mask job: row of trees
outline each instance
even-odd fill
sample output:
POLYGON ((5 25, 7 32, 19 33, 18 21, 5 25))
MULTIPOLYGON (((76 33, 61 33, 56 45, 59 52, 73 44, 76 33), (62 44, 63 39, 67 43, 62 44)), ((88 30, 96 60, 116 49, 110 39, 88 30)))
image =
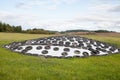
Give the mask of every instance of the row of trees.
MULTIPOLYGON (((56 31, 52 31, 41 29, 33 28, 35 29, 22 30, 22 27, 20 26, 12 26, 8 24, 0 22, 0 32, 15 32, 24 33, 37 34, 54 34, 58 32, 56 31)), ((110 32, 112 31, 102 30, 91 31, 89 30, 68 30, 67 31, 59 32, 62 33, 77 32, 94 32, 98 33, 107 32, 105 33, 110 32)))
POLYGON ((25 31, 26 33, 35 34, 55 34, 56 32, 57 31, 52 31, 41 29, 33 28, 35 29, 29 29, 25 31))
POLYGON ((112 32, 114 31, 102 30, 97 30, 93 32, 100 33, 107 33, 112 32))
POLYGON ((91 30, 66 30, 68 31, 64 31, 60 33, 64 33, 77 32, 90 32, 103 33, 107 33, 112 32, 114 31, 102 30, 93 30, 95 31, 91 30))
POLYGON ((89 32, 89 30, 81 30, 83 29, 79 30, 80 29, 76 30, 66 30, 66 32, 89 32))
POLYGON ((20 26, 12 26, 8 24, 0 22, 0 32, 22 32, 22 27, 20 26))
POLYGON ((37 34, 55 34, 57 32, 53 31, 48 31, 48 30, 33 28, 35 29, 22 30, 22 27, 20 26, 12 26, 8 24, 0 22, 0 32, 13 32, 24 33, 37 34))

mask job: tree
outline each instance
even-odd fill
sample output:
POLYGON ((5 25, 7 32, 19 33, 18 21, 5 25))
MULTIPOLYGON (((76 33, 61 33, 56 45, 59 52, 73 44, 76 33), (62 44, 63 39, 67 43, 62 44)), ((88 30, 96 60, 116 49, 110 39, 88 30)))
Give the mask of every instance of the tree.
POLYGON ((8 24, 0 22, 0 32, 22 32, 22 27, 20 26, 12 26, 8 24))
POLYGON ((2 22, 0 22, 0 32, 2 32, 2 22))
POLYGON ((17 32, 21 33, 21 32, 35 34, 55 34, 57 32, 53 31, 50 31, 42 29, 39 29, 35 28, 26 30, 22 30, 22 27, 20 26, 13 26, 15 25, 12 26, 9 24, 4 23, 0 22, 0 32, 17 32))
POLYGON ((16 31, 14 32, 22 32, 22 30, 21 26, 16 26, 16 31))

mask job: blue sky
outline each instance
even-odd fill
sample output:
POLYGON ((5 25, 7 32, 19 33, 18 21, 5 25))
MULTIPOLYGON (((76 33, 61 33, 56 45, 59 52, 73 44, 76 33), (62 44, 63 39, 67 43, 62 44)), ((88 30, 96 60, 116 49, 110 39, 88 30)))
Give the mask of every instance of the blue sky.
POLYGON ((0 21, 8 23, 12 25, 20 25, 24 28, 22 29, 35 28, 41 28, 49 30, 53 30, 62 31, 73 29, 83 29, 94 30, 103 29, 115 31, 120 32, 120 0, 0 0, 0 21))

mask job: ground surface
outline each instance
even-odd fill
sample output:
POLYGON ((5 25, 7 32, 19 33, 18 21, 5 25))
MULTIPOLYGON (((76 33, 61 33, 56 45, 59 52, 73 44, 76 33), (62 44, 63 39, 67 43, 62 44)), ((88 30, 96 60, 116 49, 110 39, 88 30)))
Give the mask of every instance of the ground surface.
MULTIPOLYGON (((46 35, 32 34, 28 34, 10 33, 0 33, 0 80, 120 80, 120 54, 111 55, 107 56, 94 56, 86 58, 70 58, 64 59, 50 58, 38 57, 23 55, 9 51, 1 47, 4 45, 11 42, 15 41, 19 41, 36 38, 49 36, 53 36, 51 35, 46 35)), ((101 35, 83 35, 83 36, 101 41, 107 42, 114 45, 118 47, 120 47, 120 35, 115 35, 109 36, 104 34, 103 36, 101 35)))

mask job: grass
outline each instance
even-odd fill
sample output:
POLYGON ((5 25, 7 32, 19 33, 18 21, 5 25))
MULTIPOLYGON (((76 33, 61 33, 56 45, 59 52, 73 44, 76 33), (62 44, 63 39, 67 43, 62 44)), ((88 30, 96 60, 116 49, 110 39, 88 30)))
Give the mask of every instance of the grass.
MULTIPOLYGON (((1 47, 5 44, 15 41, 20 41, 28 39, 38 38, 41 37, 50 36, 52 35, 47 35, 29 34, 9 33, 0 33, 0 80, 120 80, 120 54, 111 55, 107 56, 94 56, 86 58, 70 58, 64 59, 50 58, 38 57, 22 55, 14 52, 12 52, 1 47)), ((120 38, 116 37, 111 37, 103 36, 105 37, 93 35, 88 35, 84 37, 86 37, 102 41, 110 43, 119 47, 120 47, 120 38)))

